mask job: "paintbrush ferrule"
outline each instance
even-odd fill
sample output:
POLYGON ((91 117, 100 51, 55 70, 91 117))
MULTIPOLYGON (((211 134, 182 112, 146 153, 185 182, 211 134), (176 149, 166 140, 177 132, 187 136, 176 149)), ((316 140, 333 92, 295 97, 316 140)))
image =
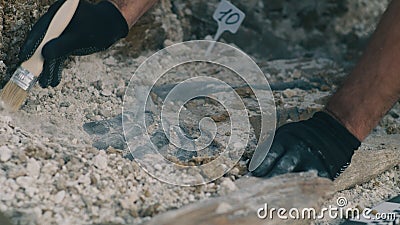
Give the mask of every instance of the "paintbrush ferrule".
POLYGON ((13 82, 21 88, 26 91, 30 91, 35 84, 37 80, 37 77, 35 76, 30 72, 22 67, 19 67, 14 73, 12 77, 11 76, 11 81, 13 82))

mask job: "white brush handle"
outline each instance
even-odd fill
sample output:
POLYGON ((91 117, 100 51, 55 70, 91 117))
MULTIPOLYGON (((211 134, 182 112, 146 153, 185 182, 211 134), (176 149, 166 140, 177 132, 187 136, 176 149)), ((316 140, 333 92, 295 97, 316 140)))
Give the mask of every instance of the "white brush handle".
POLYGON ((56 13, 52 19, 47 30, 45 35, 42 41, 39 46, 34 53, 31 58, 21 64, 22 67, 27 70, 35 76, 38 77, 43 69, 44 59, 41 53, 44 46, 47 42, 60 36, 66 28, 72 19, 74 15, 79 4, 79 0, 66 0, 56 13))

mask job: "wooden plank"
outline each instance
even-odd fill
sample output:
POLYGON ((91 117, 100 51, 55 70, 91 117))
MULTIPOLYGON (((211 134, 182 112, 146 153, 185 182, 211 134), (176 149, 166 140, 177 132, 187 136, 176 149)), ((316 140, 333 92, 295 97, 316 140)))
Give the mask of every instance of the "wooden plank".
POLYGON ((372 150, 357 150, 348 169, 335 181, 335 190, 339 191, 351 188, 357 185, 367 182, 388 170, 400 164, 400 135, 389 135, 381 137, 372 136, 367 139, 363 147, 372 150))
POLYGON ((250 224, 255 225, 260 224, 309 224, 311 221, 303 220, 282 220, 276 217, 272 220, 268 218, 264 220, 257 217, 257 210, 262 207, 267 203, 269 209, 272 207, 289 209, 295 207, 300 210, 306 207, 313 207, 317 210, 325 199, 329 197, 333 194, 333 186, 330 180, 318 177, 312 173, 300 173, 296 174, 288 174, 268 179, 249 177, 245 177, 237 181, 238 190, 225 196, 204 200, 157 216, 147 223, 147 225, 185 225, 189 224, 198 225, 237 225, 250 224))
POLYGON ((318 210, 324 199, 330 197, 334 192, 345 189, 367 182, 387 170, 395 166, 400 164, 399 135, 381 137, 370 137, 363 146, 363 150, 357 150, 351 165, 334 183, 327 179, 316 177, 316 175, 311 173, 288 174, 268 179, 249 177, 240 178, 236 183, 238 190, 225 196, 204 200, 157 216, 147 223, 147 225, 184 225, 188 224, 199 225, 212 225, 271 224, 309 224, 311 221, 303 220, 281 220, 277 218, 263 220, 258 218, 256 213, 258 209, 268 203, 268 208, 282 208, 289 209, 294 207, 300 210, 308 207, 312 207, 318 210))

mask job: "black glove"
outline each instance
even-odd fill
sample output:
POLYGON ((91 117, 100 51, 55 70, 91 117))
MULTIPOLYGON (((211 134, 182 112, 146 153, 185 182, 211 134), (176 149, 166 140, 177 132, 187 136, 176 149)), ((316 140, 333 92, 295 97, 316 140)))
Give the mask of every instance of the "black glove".
MULTIPOLYGON (((340 123, 325 112, 318 112, 310 119, 303 121, 290 123, 282 126, 276 131, 274 140, 270 149, 267 155, 261 164, 251 174, 262 177, 269 177, 290 172, 297 172, 313 170, 318 171, 318 176, 334 179, 339 176, 350 163, 355 150, 361 145, 360 141, 355 137, 340 123)), ((263 143, 259 146, 260 148, 267 143, 263 143)))
MULTIPOLYGON (((48 42, 43 48, 42 53, 45 60, 44 68, 39 77, 40 86, 45 87, 51 86, 55 87, 61 82, 61 74, 64 62, 69 55, 86 55, 101 51, 108 48, 117 41, 127 35, 129 30, 128 24, 121 13, 111 2, 103 1, 97 4, 92 4, 84 0, 81 0, 75 13, 71 21, 63 33, 59 37, 48 42)), ((25 61, 31 57, 43 39, 49 25, 57 10, 61 7, 65 0, 59 0, 50 6, 49 10, 44 14, 32 28, 19 53, 19 58, 21 62, 25 61)))

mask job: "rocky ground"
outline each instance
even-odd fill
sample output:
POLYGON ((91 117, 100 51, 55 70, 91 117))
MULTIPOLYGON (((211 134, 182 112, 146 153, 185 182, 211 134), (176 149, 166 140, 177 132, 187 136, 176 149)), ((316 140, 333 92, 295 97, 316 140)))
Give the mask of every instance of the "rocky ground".
MULTIPOLYGON (((184 187, 165 184, 149 175, 133 161, 124 139, 121 119, 123 97, 131 77, 139 65, 157 49, 182 40, 202 39, 216 29, 210 19, 201 15, 212 11, 212 2, 202 5, 200 1, 162 1, 159 5, 140 21, 127 38, 106 52, 85 57, 72 58, 65 69, 62 84, 55 88, 43 89, 36 87, 30 94, 26 103, 19 112, 11 114, 0 108, 0 211, 10 217, 15 224, 143 224, 155 215, 207 198, 224 195, 237 189, 234 181, 247 173, 246 165, 254 150, 259 132, 259 112, 254 95, 226 69, 213 65, 190 65, 172 70, 155 86, 151 97, 156 110, 146 114, 150 124, 156 124, 160 107, 167 91, 183 78, 201 74, 215 74, 232 85, 243 99, 249 111, 251 126, 249 142, 239 163, 225 176, 204 186, 184 187)), ((308 0, 292 9, 290 1, 277 1, 273 4, 267 1, 248 1, 238 4, 247 12, 256 7, 260 10, 248 15, 254 23, 246 22, 237 36, 225 35, 224 40, 235 44, 251 54, 270 82, 277 109, 278 124, 307 118, 325 105, 328 97, 338 86, 359 54, 363 42, 372 30, 386 2, 375 3, 360 0, 337 4, 325 0, 320 6, 308 0), (248 37, 263 36, 247 46, 241 41, 248 37), (320 17, 318 22, 308 19, 312 15, 320 17), (295 15, 301 15, 305 22, 299 23, 295 15), (262 43, 269 52, 259 52, 262 43), (323 34, 330 35, 328 40, 323 34)), ((1 54, 0 83, 5 83, 16 64, 17 49, 12 46, 19 46, 28 27, 43 11, 48 2, 33 3, 2 1, 1 54)), ((339 196, 344 196, 354 205, 368 207, 400 194, 400 170, 396 167, 363 184, 340 191, 324 204, 334 203, 339 196)), ((194 137, 199 135, 197 123, 204 116, 211 116, 222 129, 229 123, 229 117, 219 104, 211 100, 197 99, 185 105, 182 128, 194 137)), ((398 102, 373 132, 372 137, 387 137, 400 134, 400 106, 398 102)), ((166 150, 176 163, 204 163, 204 158, 210 155, 184 155, 172 150, 169 142, 160 130, 154 129, 151 134, 156 145, 166 150)), ((220 149, 229 133, 224 128, 208 151, 215 153, 220 149)), ((318 221, 319 224, 332 224, 341 221, 318 221)), ((364 144, 364 149, 377 147, 364 144)))
POLYGON ((217 182, 197 187, 183 187, 168 185, 149 176, 134 162, 124 157, 127 152, 109 146, 105 152, 92 147, 91 137, 84 130, 83 126, 86 122, 112 118, 121 113, 121 97, 116 89, 124 87, 131 73, 143 58, 131 59, 126 62, 112 61, 113 57, 96 55, 76 60, 66 71, 65 83, 58 88, 44 90, 37 87, 31 94, 27 103, 19 113, 10 115, 3 112, 1 117, 2 125, 1 169, 2 173, 1 184, 1 211, 5 212, 18 224, 41 224, 46 223, 69 224, 108 223, 125 224, 137 224, 146 220, 146 217, 205 198, 216 195, 226 189, 236 188, 232 181, 245 171, 243 164, 239 164, 233 174, 221 179, 217 182), (95 87, 88 88, 95 81, 95 87))
MULTIPOLYGON (((21 111, 16 114, 8 114, 3 111, 1 117, 1 141, 2 145, 0 153, 1 167, 1 211, 12 217, 17 224, 41 224, 46 223, 69 224, 94 224, 98 223, 137 224, 144 222, 154 215, 202 199, 220 195, 235 188, 233 181, 247 173, 245 165, 256 143, 255 135, 251 140, 246 153, 239 164, 227 175, 207 185, 195 187, 182 187, 164 184, 145 173, 135 162, 130 160, 121 132, 120 114, 122 101, 121 96, 132 73, 145 57, 116 60, 112 52, 74 59, 65 71, 64 81, 59 87, 52 89, 35 88, 21 111)), ((278 89, 283 85, 291 85, 291 81, 305 80, 304 89, 290 88, 273 91, 278 108, 280 123, 306 118, 314 111, 320 109, 334 86, 328 84, 343 74, 340 68, 329 60, 279 60, 265 63, 263 67, 272 81, 272 87, 278 89), (319 73, 329 80, 316 80, 321 88, 314 88, 308 78, 317 78, 319 73)), ((368 206, 399 194, 399 168, 387 172, 366 184, 338 193, 337 196, 345 195, 356 204, 368 206)), ((374 133, 382 135, 398 134, 400 108, 398 103, 383 120, 374 133)), ((223 115, 211 101, 208 107, 223 115)), ((248 96, 245 101, 251 106, 252 98, 248 96)), ((226 118, 220 118, 219 123, 223 123, 226 118)), ((187 127, 193 127, 189 119, 187 127)), ((199 105, 195 100, 192 104, 199 105)))

